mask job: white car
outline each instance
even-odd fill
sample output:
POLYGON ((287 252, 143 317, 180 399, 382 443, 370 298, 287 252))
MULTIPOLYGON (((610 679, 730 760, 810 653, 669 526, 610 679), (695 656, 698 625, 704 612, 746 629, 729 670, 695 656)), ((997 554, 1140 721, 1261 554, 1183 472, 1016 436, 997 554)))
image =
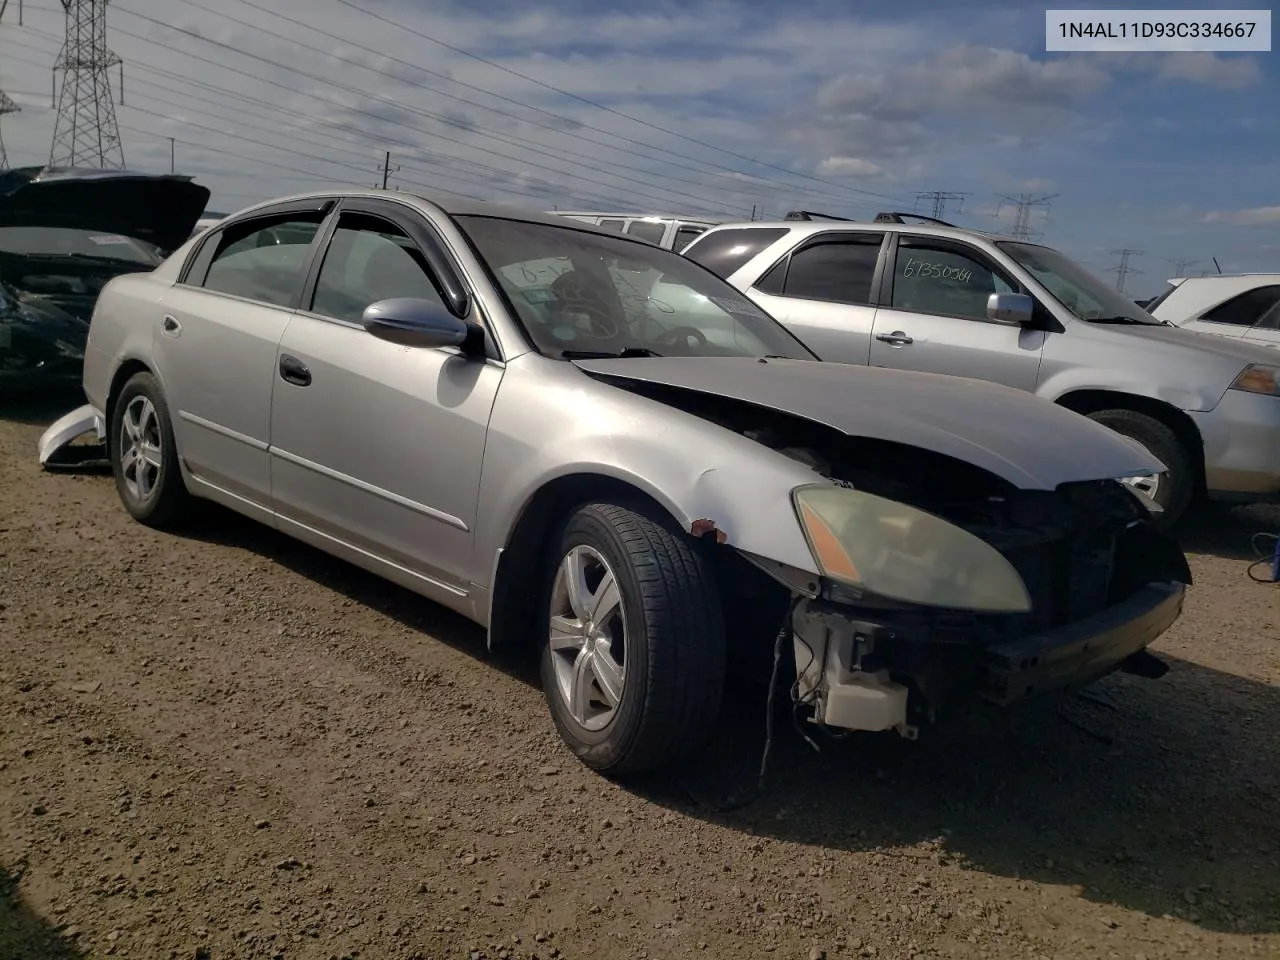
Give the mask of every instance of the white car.
POLYGON ((1267 346, 1280 350, 1280 273, 1257 273, 1169 279, 1170 287, 1148 304, 1147 310, 1157 318, 1191 331, 1209 334, 1267 346))

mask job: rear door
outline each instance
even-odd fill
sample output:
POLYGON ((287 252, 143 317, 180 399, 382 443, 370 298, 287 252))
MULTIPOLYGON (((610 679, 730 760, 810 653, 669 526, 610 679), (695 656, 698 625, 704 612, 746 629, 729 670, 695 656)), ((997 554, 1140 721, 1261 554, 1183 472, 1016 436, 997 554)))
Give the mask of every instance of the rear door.
POLYGON ((881 306, 875 311, 874 330, 870 346, 870 363, 876 366, 960 376, 997 382, 1028 391, 1035 390, 1046 332, 1041 329, 1019 327, 988 320, 985 309, 991 292, 1023 292, 1015 279, 977 247, 961 241, 899 233, 880 292, 881 306))
POLYGON ((883 232, 835 230, 810 236, 772 267, 748 292, 752 299, 787 327, 824 361, 866 365, 869 361, 872 331, 875 319, 875 290, 879 281, 879 267, 886 238, 883 232))
POLYGON ((266 510, 270 501, 269 445, 271 394, 275 373, 277 346, 301 294, 318 233, 331 201, 272 208, 269 212, 210 231, 179 279, 165 294, 156 320, 155 357, 172 412, 179 449, 191 474, 237 499, 266 510))

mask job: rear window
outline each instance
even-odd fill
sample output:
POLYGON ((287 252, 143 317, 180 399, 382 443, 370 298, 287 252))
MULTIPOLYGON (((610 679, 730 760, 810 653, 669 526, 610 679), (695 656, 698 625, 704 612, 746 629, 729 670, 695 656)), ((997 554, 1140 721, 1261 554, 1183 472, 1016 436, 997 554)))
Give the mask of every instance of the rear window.
POLYGON ((726 278, 789 232, 786 228, 742 228, 709 232, 698 238, 684 251, 683 255, 693 260, 722 278, 726 278))

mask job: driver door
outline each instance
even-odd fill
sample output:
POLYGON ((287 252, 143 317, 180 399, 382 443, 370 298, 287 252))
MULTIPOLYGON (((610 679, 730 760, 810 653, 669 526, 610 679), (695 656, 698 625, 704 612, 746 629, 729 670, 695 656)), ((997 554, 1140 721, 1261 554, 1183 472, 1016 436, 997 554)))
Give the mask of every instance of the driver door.
POLYGON ((1046 331, 1014 326, 989 320, 986 314, 988 296, 996 292, 1021 292, 1018 283, 975 247, 959 241, 901 234, 886 272, 880 307, 876 309, 870 351, 870 365, 906 370, 945 374, 992 381, 1031 392, 1035 391, 1046 331))
POLYGON ((429 259, 414 237, 432 229, 425 219, 385 200, 345 201, 299 310, 290 321, 279 344, 271 412, 272 495, 281 527, 305 540, 379 560, 387 577, 449 604, 467 595, 482 458, 489 417, 502 376, 502 365, 485 358, 465 356, 455 348, 412 348, 377 339, 362 328, 361 313, 373 302, 401 296, 444 301, 429 259))

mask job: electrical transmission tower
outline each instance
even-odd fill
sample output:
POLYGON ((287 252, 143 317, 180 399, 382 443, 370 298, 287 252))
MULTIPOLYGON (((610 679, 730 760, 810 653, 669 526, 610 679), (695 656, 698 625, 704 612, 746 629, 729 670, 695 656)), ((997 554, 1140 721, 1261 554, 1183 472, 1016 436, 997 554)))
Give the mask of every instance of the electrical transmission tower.
POLYGON ((952 200, 960 201, 960 210, 962 211, 964 198, 969 195, 965 193, 960 193, 937 191, 917 193, 916 198, 917 204, 926 201, 932 202, 932 217, 941 220, 945 212, 947 203, 952 200))
POLYGON ((1116 275, 1116 287, 1120 292, 1124 292, 1127 278, 1142 271, 1130 266, 1130 257, 1137 255, 1141 255, 1142 251, 1126 248, 1112 250, 1109 252, 1119 258, 1116 264, 1110 271, 1116 275))
POLYGON ((1189 268, 1204 262, 1199 259, 1166 259, 1167 262, 1173 265, 1173 273, 1174 277, 1186 277, 1189 268))
POLYGON ((1057 195, 1036 196, 1023 192, 1016 197, 1001 195, 1001 203, 997 210, 996 215, 998 219, 1006 203, 1013 204, 1016 210, 1015 221, 1011 234, 1014 238, 1023 239, 1030 239, 1038 233, 1032 230, 1030 225, 1032 211, 1037 207, 1044 207, 1047 214, 1050 203, 1057 195))
MULTIPOLYGON (((5 115, 20 112, 20 108, 17 103, 2 90, 0 90, 0 124, 5 115)), ((4 144, 2 130, 0 130, 0 171, 8 168, 7 154, 4 144)), ((8 5, 8 0, 0 0, 0 20, 1 22, 8 5)), ((22 0, 18 2, 18 25, 22 26, 22 0)))
POLYGON ((65 13, 65 40, 53 70, 63 74, 55 104, 57 111, 49 162, 50 167, 96 167, 106 169, 124 169, 125 163, 112 97, 109 73, 111 67, 120 67, 121 99, 123 104, 123 61, 106 46, 106 12, 108 0, 61 0, 65 13))

